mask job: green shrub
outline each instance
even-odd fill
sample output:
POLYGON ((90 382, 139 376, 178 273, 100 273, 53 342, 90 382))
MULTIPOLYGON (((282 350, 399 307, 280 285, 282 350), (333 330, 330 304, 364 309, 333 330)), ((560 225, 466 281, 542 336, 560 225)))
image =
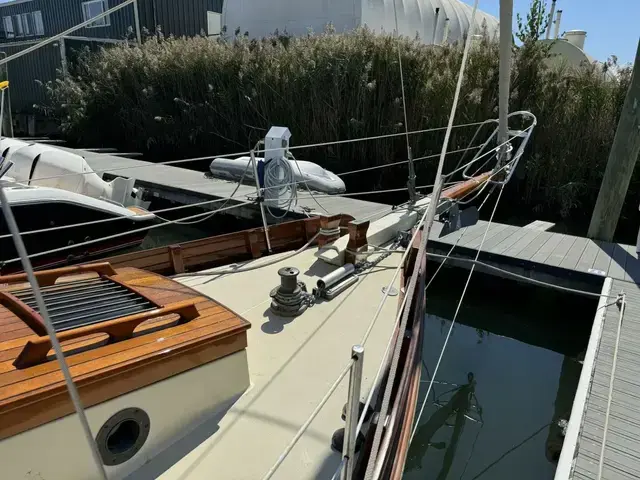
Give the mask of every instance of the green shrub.
MULTIPOLYGON (((247 150, 273 125, 286 125, 292 132, 294 146, 404 132, 397 41, 401 42, 409 131, 446 126, 462 55, 462 45, 427 46, 414 39, 377 35, 363 28, 346 35, 328 33, 300 38, 269 38, 257 42, 241 37, 225 41, 206 38, 151 38, 141 46, 120 45, 81 58, 71 75, 47 85, 52 101, 48 111, 59 119, 65 138, 82 144, 114 146, 127 151, 144 151, 149 159, 183 158, 206 155, 218 155, 247 150)), ((588 216, 594 204, 630 76, 626 69, 615 80, 605 81, 602 68, 594 65, 575 70, 546 69, 543 54, 534 44, 515 49, 512 76, 511 110, 531 110, 539 119, 526 154, 526 176, 509 189, 513 208, 534 213, 532 217, 588 216)), ((464 124, 497 117, 498 45, 493 40, 477 40, 471 51, 455 123, 464 124)), ((296 157, 314 161, 337 173, 406 159, 405 137, 399 137, 297 150, 296 157)), ((406 183, 406 165, 344 177, 351 191, 401 187, 406 183)), ((444 131, 412 135, 410 141, 415 158, 440 153, 444 131)), ((476 127, 454 128, 449 150, 467 147, 476 127)), ((418 184, 432 184, 437 158, 417 164, 418 184)), ((450 169, 460 158, 454 154, 448 159, 450 169)), ((191 166, 205 170, 208 160, 191 166)), ((637 193, 638 182, 632 182, 632 193, 637 193)), ((637 210, 632 204, 627 211, 637 210)))

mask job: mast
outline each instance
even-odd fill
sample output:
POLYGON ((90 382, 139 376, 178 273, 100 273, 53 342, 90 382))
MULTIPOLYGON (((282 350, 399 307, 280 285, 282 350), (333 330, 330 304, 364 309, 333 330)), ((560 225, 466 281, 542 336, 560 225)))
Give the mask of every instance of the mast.
POLYGON ((500 0, 500 25, 499 74, 499 115, 498 144, 503 145, 500 150, 498 160, 498 166, 502 166, 507 159, 508 147, 506 143, 508 140, 508 122, 511 60, 513 0, 500 0))

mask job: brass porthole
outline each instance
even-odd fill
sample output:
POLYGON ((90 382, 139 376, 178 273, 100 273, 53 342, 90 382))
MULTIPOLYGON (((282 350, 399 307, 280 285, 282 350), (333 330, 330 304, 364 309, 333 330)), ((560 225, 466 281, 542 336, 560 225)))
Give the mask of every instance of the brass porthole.
POLYGON ((104 464, 110 466, 122 464, 130 459, 142 448, 148 437, 150 429, 150 421, 149 417, 145 411, 139 408, 128 408, 120 411, 113 415, 103 424, 98 433, 96 439, 97 445, 104 464))

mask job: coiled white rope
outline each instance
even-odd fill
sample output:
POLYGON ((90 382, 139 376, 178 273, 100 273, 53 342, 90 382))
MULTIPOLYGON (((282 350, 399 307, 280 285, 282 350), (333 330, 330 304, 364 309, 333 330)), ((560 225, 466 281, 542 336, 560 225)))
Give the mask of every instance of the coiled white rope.
POLYGON ((265 205, 271 216, 277 219, 284 218, 297 203, 297 184, 293 170, 289 162, 285 158, 277 157, 266 162, 264 169, 264 185, 265 205), (271 209, 273 207, 283 210, 282 215, 275 215, 271 209))

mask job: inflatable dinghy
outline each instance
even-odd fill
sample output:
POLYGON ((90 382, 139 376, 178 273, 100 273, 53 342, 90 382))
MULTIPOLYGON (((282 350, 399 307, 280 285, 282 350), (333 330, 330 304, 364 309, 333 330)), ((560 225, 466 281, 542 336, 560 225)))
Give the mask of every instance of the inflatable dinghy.
MULTIPOLYGON (((314 163, 300 160, 296 161, 287 159, 293 173, 296 182, 302 184, 306 183, 311 190, 329 194, 337 194, 344 193, 346 189, 344 182, 338 176, 314 163)), ((235 159, 219 158, 214 159, 210 166, 211 173, 214 177, 232 181, 240 181, 244 174, 245 181, 255 183, 254 172, 250 164, 251 158, 246 156, 235 159)), ((258 174, 260 178, 260 185, 264 187, 264 181, 262 173, 266 165, 270 160, 265 162, 263 158, 256 157, 258 174)))

